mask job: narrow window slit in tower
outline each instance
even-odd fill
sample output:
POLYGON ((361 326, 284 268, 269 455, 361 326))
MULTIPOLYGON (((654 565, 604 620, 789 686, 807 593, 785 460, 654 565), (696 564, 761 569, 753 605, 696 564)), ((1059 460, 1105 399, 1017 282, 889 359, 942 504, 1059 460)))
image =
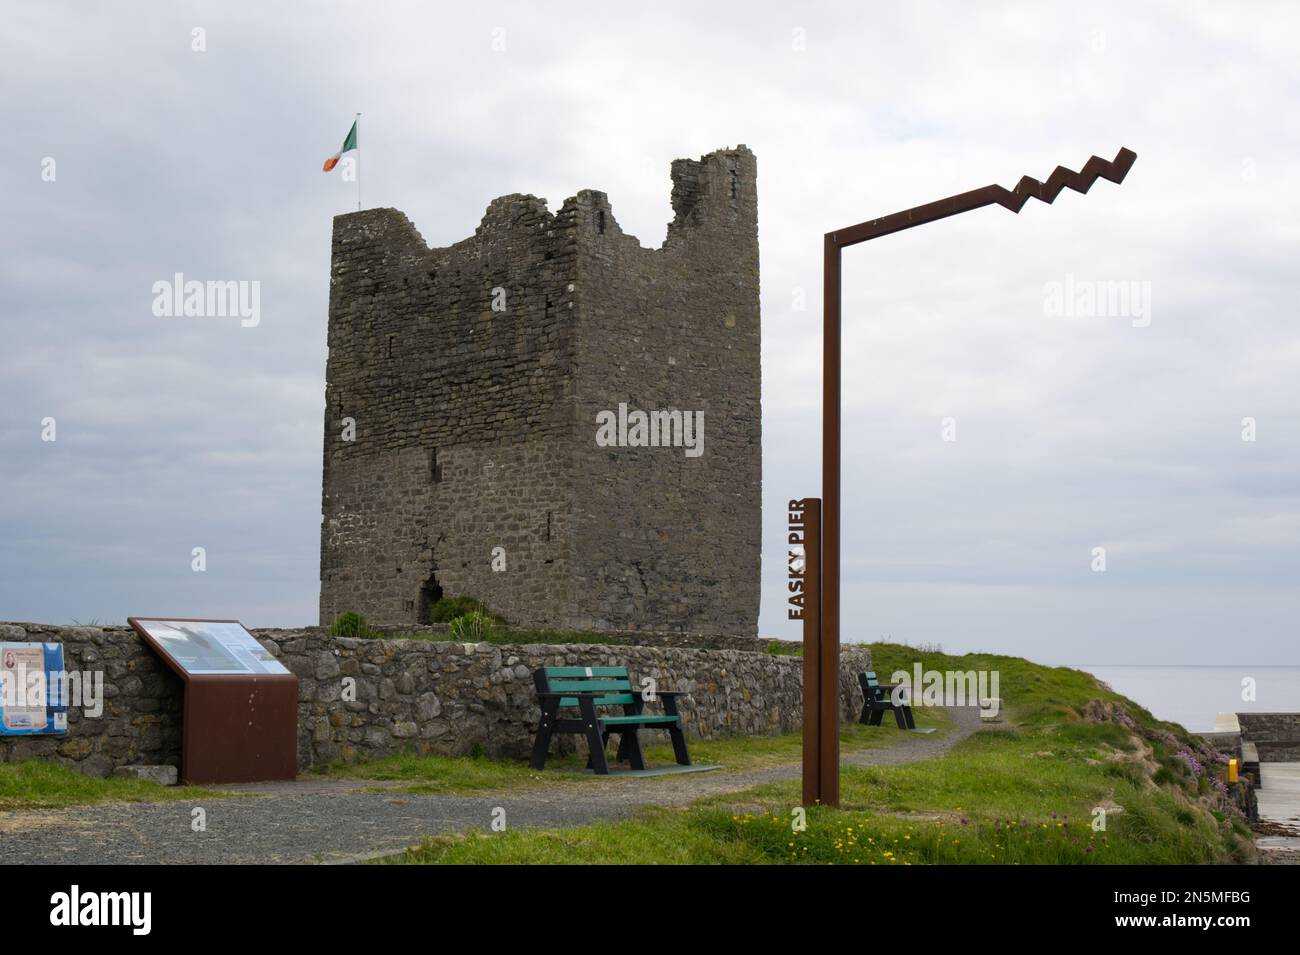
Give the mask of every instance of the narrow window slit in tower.
POLYGON ((605 234, 605 215, 604 210, 598 210, 597 219, 597 228, 599 234, 605 234))
POLYGON ((438 448, 432 448, 430 458, 430 477, 431 483, 440 483, 442 476, 441 468, 438 459, 438 448))
POLYGON ((552 512, 547 510, 546 540, 550 542, 552 535, 552 512))

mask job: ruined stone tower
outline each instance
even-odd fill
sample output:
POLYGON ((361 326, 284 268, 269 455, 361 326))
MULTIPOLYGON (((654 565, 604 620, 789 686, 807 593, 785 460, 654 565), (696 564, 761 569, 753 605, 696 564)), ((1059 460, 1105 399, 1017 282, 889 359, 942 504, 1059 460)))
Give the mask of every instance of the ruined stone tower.
POLYGON ((431 250, 404 213, 390 208, 337 216, 333 233, 324 447, 320 612, 323 625, 345 610, 364 613, 374 625, 416 625, 439 596, 474 595, 512 623, 533 627, 671 630, 755 634, 759 606, 761 473, 759 289, 755 157, 745 146, 672 163, 672 220, 663 247, 649 250, 619 228, 604 192, 582 191, 553 215, 538 197, 514 194, 493 201, 472 238, 431 250), (702 418, 702 434, 682 433, 702 418))

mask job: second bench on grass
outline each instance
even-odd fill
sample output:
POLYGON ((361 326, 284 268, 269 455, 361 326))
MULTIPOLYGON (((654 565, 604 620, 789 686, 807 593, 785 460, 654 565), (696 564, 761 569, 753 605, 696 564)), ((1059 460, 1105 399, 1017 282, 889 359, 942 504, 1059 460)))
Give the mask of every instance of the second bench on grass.
POLYGON ((638 734, 641 726, 667 730, 671 738, 677 764, 691 765, 677 704, 678 691, 656 690, 652 697, 663 701, 664 714, 645 713, 642 695, 634 691, 626 667, 541 667, 533 672, 541 714, 530 765, 535 769, 544 768, 552 736, 557 733, 580 734, 586 738, 591 755, 588 765, 598 774, 609 774, 606 747, 610 734, 620 734, 618 760, 628 760, 634 770, 646 769, 638 734))
POLYGON ((900 729, 914 730, 916 727, 911 705, 902 698, 896 702, 893 695, 898 684, 880 684, 874 671, 859 672, 859 682, 864 695, 864 703, 859 720, 860 724, 877 726, 881 724, 885 712, 891 710, 900 729))

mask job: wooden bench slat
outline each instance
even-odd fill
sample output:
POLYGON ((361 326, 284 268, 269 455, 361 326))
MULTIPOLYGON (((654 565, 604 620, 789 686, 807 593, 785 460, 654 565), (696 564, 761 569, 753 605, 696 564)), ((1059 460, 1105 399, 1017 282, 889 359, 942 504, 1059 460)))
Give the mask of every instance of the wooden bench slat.
POLYGON ((592 667, 558 666, 543 668, 547 678, 598 677, 628 677, 627 667, 592 667))
MULTIPOLYGON (((634 703, 635 697, 631 694, 612 694, 594 698, 597 706, 610 705, 624 705, 634 703)), ((577 697, 561 697, 559 705, 561 708, 568 707, 577 707, 579 702, 577 697)))
POLYGON ((600 722, 607 725, 632 725, 674 723, 678 723, 679 717, 666 715, 646 715, 600 716, 600 722))
POLYGON ((550 692, 577 692, 581 693, 631 691, 631 685, 628 680, 561 680, 550 682, 550 692))

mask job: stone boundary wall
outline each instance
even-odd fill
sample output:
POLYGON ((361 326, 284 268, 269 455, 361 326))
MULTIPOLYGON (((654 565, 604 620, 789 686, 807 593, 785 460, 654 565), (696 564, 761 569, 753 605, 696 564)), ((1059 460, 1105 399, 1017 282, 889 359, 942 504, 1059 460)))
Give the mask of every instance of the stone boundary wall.
POLYGON ((1240 712, 1236 714, 1243 739, 1255 744, 1261 761, 1300 762, 1300 713, 1278 713, 1240 712))
MULTIPOLYGON (((801 726, 802 658, 731 649, 619 645, 498 645, 403 639, 359 640, 330 637, 319 628, 254 630, 260 641, 299 677, 298 762, 302 770, 334 761, 376 758, 410 749, 454 755, 480 751, 495 756, 526 756, 539 716, 530 671, 541 665, 627 665, 634 679, 654 678, 660 688, 686 691, 680 703, 689 736, 768 735, 797 732, 801 726), (344 701, 345 677, 355 681, 355 701, 344 701)), ((179 765, 182 683, 128 627, 67 627, 25 623, 0 625, 0 641, 62 641, 67 669, 104 671, 104 713, 96 720, 70 709, 67 736, 0 737, 0 762, 39 757, 71 765, 93 775, 106 775, 118 766, 136 764, 179 765)), ((843 647, 841 685, 844 720, 856 719, 862 703, 855 672, 871 667, 867 648, 843 647)), ((582 744, 572 738, 553 744, 555 750, 582 744)))
POLYGON ((69 765, 91 775, 108 776, 117 766, 139 764, 180 766, 182 683, 129 627, 67 627, 24 623, 0 625, 0 642, 63 642, 66 671, 103 671, 103 714, 93 720, 70 706, 67 735, 0 736, 0 763, 38 757, 69 765))

